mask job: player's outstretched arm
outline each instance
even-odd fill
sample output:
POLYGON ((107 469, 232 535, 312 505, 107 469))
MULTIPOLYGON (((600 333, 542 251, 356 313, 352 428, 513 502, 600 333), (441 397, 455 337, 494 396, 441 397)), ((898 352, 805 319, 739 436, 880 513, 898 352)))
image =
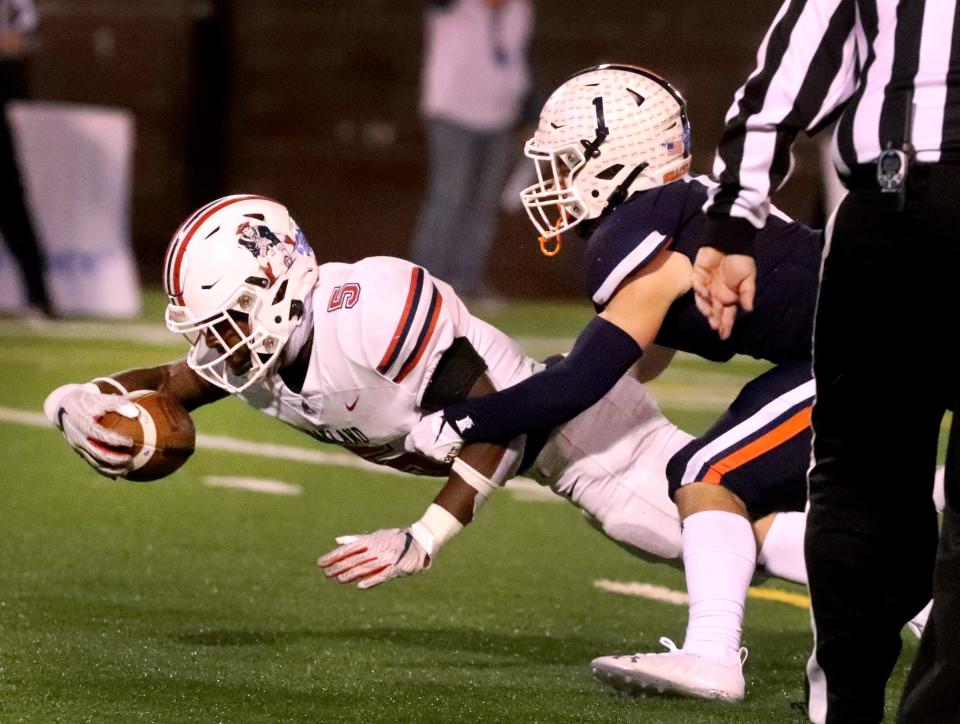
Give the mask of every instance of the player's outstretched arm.
POLYGON ((222 399, 229 395, 226 391, 205 380, 190 368, 185 360, 181 359, 170 363, 153 367, 133 369, 117 373, 108 378, 100 378, 96 381, 102 393, 111 394, 124 394, 110 383, 115 381, 126 391, 142 390, 151 390, 163 392, 177 399, 184 408, 190 411, 200 406, 222 399))
POLYGON ((492 479, 500 465, 504 450, 498 446, 483 444, 467 446, 455 461, 447 482, 419 520, 408 527, 385 529, 364 534, 341 536, 336 539, 339 546, 316 561, 327 577, 346 584, 355 583, 359 589, 368 589, 395 578, 412 575, 429 568, 438 551, 471 521, 490 493, 499 486, 492 479))
POLYGON ((202 379, 187 366, 185 359, 165 365, 121 372, 108 377, 101 377, 82 384, 66 384, 53 390, 44 401, 44 412, 52 424, 61 430, 68 444, 92 467, 100 474, 114 478, 128 471, 133 463, 131 452, 132 440, 127 436, 103 427, 98 421, 109 411, 133 418, 140 414, 137 406, 128 401, 126 396, 129 392, 141 390, 162 391, 174 397, 188 410, 224 397, 226 393, 202 379))
POLYGON ((411 431, 407 439, 407 449, 438 461, 451 462, 464 443, 504 441, 532 431, 550 430, 566 422, 595 404, 642 357, 644 347, 652 344, 672 302, 689 289, 689 263, 671 252, 624 281, 603 312, 592 320, 580 334, 569 354, 559 362, 513 386, 476 400, 472 399, 445 407, 443 411, 424 417, 411 431))
MULTIPOLYGON (((339 546, 316 561, 328 578, 334 578, 341 583, 356 583, 359 589, 368 589, 394 578, 411 575, 429 568, 439 550, 471 522, 491 492, 501 485, 512 475, 519 457, 520 444, 505 447, 494 444, 479 443, 467 446, 453 463, 448 480, 419 520, 406 528, 392 528, 359 535, 340 536, 336 540, 339 546)), ((471 398, 492 394, 495 389, 488 376, 483 374, 474 382, 468 394, 471 398)))

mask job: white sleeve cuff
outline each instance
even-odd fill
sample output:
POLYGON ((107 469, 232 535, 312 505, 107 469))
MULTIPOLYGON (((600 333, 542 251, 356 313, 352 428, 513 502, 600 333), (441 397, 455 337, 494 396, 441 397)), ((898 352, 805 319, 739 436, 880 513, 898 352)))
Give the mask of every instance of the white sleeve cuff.
POLYGON ((452 514, 441 506, 433 503, 428 508, 421 519, 411 526, 411 535, 427 552, 431 558, 451 539, 463 529, 463 524, 452 514))

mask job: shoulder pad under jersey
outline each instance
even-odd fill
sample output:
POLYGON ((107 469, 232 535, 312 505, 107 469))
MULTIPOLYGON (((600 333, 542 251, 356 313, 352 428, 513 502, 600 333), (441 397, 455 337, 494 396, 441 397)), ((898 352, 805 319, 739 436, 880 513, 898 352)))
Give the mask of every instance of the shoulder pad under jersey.
POLYGON ((353 362, 372 368, 385 379, 418 392, 418 400, 427 377, 428 371, 453 339, 453 325, 445 309, 445 302, 440 289, 427 270, 404 260, 390 257, 371 257, 349 266, 348 277, 358 288, 360 318, 355 330, 339 334, 343 351, 353 362))
POLYGON ((679 180, 668 185, 636 194, 612 211, 595 229, 588 243, 586 256, 588 293, 599 308, 605 306, 621 283, 634 272, 650 263, 671 241, 672 236, 682 217, 689 190, 687 180, 679 180))

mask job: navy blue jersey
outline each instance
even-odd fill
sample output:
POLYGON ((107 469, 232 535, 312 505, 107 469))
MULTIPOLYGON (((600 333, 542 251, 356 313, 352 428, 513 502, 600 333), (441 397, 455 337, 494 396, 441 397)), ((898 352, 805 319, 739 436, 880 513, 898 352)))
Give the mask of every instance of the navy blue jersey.
MULTIPOLYGON (((773 213, 757 237, 755 247, 757 277, 754 312, 739 310, 730 339, 722 341, 695 306, 693 290, 672 303, 656 339, 657 344, 698 355, 713 361, 725 361, 739 353, 777 363, 811 357, 811 342, 822 246, 822 233, 773 213)), ((602 310, 622 282, 635 271, 644 267, 665 247, 683 254, 693 262, 702 243, 705 215, 702 210, 710 180, 706 177, 687 177, 670 184, 635 194, 600 221, 589 238, 586 255, 588 291, 597 309, 602 310)))

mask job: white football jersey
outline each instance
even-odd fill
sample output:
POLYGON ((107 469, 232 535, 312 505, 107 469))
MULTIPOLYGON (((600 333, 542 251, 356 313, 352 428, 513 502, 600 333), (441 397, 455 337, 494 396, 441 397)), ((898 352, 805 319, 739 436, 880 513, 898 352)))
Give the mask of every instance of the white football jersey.
POLYGON ((343 446, 373 461, 410 471, 437 474, 446 468, 404 451, 403 439, 423 413, 420 405, 437 363, 456 337, 466 337, 488 365, 488 376, 498 390, 531 375, 536 366, 510 338, 472 316, 449 285, 433 278, 426 270, 407 261, 389 257, 370 257, 353 264, 331 263, 322 265, 312 299, 313 348, 302 390, 298 394, 287 387, 278 375, 271 375, 238 395, 256 408, 320 440, 343 446))
MULTIPOLYGON (((390 257, 371 257, 353 264, 331 263, 320 266, 319 280, 311 299, 313 346, 302 390, 296 394, 274 373, 238 395, 256 408, 324 442, 340 445, 374 462, 411 472, 440 475, 450 468, 405 451, 404 437, 422 414, 421 402, 437 363, 456 337, 466 337, 488 365, 487 375, 498 390, 517 383, 542 368, 505 334, 471 315, 451 287, 410 262, 390 257)), ((680 555, 680 529, 677 509, 669 499, 665 468, 670 457, 692 438, 664 418, 643 385, 627 375, 592 408, 552 432, 526 474, 577 504, 607 535, 639 552, 669 559, 680 555)))

